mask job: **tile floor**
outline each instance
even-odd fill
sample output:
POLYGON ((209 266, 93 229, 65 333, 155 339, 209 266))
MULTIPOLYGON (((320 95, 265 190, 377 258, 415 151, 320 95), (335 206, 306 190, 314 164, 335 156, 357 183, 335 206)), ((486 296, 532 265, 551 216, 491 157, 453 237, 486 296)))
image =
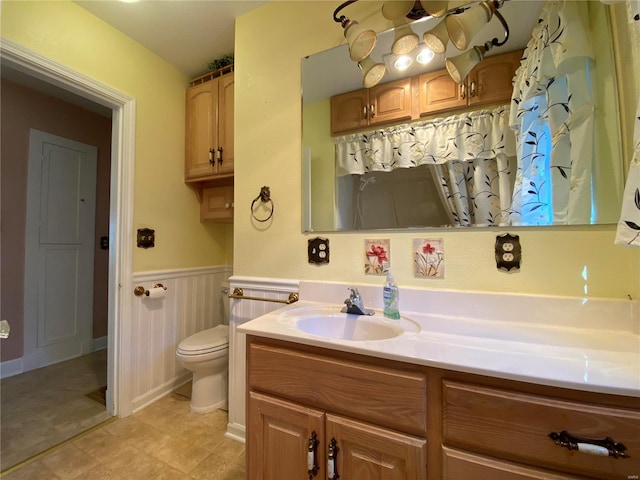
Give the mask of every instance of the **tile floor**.
POLYGON ((6 480, 230 480, 246 480, 244 445, 224 437, 227 421, 227 412, 220 410, 206 414, 194 414, 189 411, 189 398, 190 384, 166 396, 132 416, 116 419, 49 452, 2 476, 6 480))
POLYGON ((103 405, 86 397, 86 394, 106 385, 107 367, 107 350, 101 350, 94 353, 0 380, 0 472, 5 470, 104 421, 110 417, 103 405))

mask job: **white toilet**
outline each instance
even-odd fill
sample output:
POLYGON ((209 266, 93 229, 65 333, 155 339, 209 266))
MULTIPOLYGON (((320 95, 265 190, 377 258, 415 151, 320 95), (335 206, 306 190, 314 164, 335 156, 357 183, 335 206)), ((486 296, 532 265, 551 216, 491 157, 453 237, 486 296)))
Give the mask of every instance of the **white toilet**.
POLYGON ((221 297, 223 305, 223 324, 197 333, 181 341, 176 351, 176 355, 182 366, 193 373, 192 388, 190 410, 199 413, 205 413, 221 408, 226 408, 228 400, 228 373, 229 339, 228 325, 229 317, 229 301, 227 297, 230 285, 224 281, 221 286, 221 297))

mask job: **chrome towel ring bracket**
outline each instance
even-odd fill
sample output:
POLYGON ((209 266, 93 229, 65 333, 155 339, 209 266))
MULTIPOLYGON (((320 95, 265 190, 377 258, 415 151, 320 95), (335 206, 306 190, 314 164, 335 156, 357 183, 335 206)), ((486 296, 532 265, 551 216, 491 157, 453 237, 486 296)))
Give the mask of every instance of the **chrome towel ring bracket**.
POLYGON ((272 218, 274 211, 274 205, 273 201, 270 196, 270 188, 267 186, 262 186, 260 193, 252 202, 251 207, 251 214, 253 219, 257 221, 262 223, 267 221, 272 218), (270 210, 266 218, 259 218, 256 216, 255 205, 258 200, 262 201, 258 206, 266 204, 266 208, 270 210))

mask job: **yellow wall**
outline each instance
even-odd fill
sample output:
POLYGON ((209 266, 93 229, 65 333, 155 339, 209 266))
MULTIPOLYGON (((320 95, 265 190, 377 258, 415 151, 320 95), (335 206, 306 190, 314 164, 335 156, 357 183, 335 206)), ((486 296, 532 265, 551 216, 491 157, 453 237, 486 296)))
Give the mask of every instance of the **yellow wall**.
POLYGON ((148 250, 133 248, 133 269, 137 271, 229 264, 232 256, 232 227, 224 225, 204 225, 199 222, 199 208, 195 195, 184 183, 184 94, 189 81, 183 74, 129 38, 70 1, 1 1, 1 35, 10 40, 135 98, 136 102, 136 133, 133 238, 137 229, 145 227, 156 229, 156 247, 148 250))
MULTIPOLYGON (((521 272, 508 274, 496 270, 494 256, 495 230, 418 230, 380 234, 329 234, 331 264, 319 267, 307 263, 307 240, 315 236, 301 234, 301 145, 300 60, 303 56, 333 47, 343 42, 342 30, 332 19, 332 12, 339 3, 316 1, 294 2, 275 1, 240 17, 236 23, 236 93, 236 150, 236 214, 234 228, 234 274, 241 275, 382 284, 383 278, 363 274, 363 251, 365 238, 390 238, 392 266, 395 278, 401 286, 576 296, 587 295, 597 297, 625 298, 629 294, 640 298, 640 251, 613 246, 615 230, 614 226, 508 229, 519 235, 524 249, 521 272), (412 238, 443 237, 446 257, 445 280, 415 279, 411 271, 412 238), (250 219, 249 206, 264 184, 270 186, 275 208, 274 218, 269 223, 258 223, 250 219)), ((380 2, 363 2, 348 7, 348 15, 380 31, 388 27, 377 20, 380 2)))

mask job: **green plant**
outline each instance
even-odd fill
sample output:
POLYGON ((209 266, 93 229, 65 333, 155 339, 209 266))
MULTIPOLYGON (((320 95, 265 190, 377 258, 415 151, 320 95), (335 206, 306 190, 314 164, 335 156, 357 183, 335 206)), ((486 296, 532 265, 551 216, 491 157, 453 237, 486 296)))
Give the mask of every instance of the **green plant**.
POLYGON ((207 66, 211 71, 217 70, 226 66, 234 63, 234 58, 233 54, 227 54, 207 64, 207 66))

